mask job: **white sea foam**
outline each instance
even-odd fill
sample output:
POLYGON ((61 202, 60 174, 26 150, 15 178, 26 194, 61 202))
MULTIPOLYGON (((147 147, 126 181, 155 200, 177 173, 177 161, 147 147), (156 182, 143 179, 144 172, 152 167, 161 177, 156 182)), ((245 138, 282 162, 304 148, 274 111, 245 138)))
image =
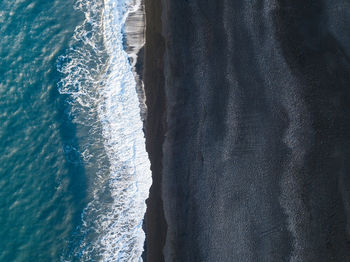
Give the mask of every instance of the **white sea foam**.
POLYGON ((145 148, 145 142, 140 114, 139 100, 136 91, 136 82, 128 56, 123 47, 123 27, 128 13, 138 6, 139 1, 129 0, 106 0, 102 2, 97 0, 78 0, 76 7, 85 13, 85 22, 76 29, 70 50, 60 59, 59 70, 64 76, 59 85, 60 93, 70 95, 71 112, 73 120, 82 131, 80 137, 81 149, 81 157, 85 160, 86 166, 95 172, 95 177, 89 179, 90 193, 90 200, 82 215, 82 225, 78 233, 81 237, 79 244, 72 248, 72 252, 62 260, 97 261, 140 261, 145 237, 142 227, 142 222, 146 208, 145 201, 148 196, 151 180, 150 164, 145 148), (102 141, 105 157, 98 149, 98 144, 102 141), (102 139, 91 138, 94 134, 102 139))

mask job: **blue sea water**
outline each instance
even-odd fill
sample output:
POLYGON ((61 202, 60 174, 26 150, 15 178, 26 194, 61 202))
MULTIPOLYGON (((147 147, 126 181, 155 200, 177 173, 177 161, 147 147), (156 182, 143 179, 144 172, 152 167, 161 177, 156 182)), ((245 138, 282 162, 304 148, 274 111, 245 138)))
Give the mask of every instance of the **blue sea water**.
POLYGON ((136 84, 123 43, 123 27, 127 14, 138 3, 130 0, 0 0, 0 203, 0 261, 139 261, 143 249, 144 235, 142 224, 151 178, 148 158, 146 153, 138 100, 135 88, 136 84))

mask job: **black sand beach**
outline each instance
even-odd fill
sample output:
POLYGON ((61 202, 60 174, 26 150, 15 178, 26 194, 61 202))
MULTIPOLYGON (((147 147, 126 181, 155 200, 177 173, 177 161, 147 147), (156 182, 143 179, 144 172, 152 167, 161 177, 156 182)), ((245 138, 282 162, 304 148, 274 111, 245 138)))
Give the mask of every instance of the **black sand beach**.
POLYGON ((146 34, 144 80, 148 111, 145 128, 153 175, 153 181, 145 220, 146 240, 145 260, 149 262, 159 261, 242 262, 279 262, 284 261, 299 262, 350 262, 350 78, 350 1, 343 0, 305 1, 298 0, 292 1, 279 0, 255 1, 146 0, 147 30, 146 34))

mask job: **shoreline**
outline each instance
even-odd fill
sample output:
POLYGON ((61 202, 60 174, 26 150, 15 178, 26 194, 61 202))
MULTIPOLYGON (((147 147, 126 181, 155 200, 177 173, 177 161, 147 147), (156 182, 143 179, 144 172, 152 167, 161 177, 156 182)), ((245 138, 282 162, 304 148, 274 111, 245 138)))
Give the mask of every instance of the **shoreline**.
POLYGON ((143 230, 146 236, 142 257, 143 261, 158 262, 163 262, 164 258, 162 252, 165 241, 166 230, 167 226, 164 218, 163 209, 163 204, 161 196, 162 168, 162 144, 164 140, 166 122, 162 121, 165 115, 165 102, 164 87, 163 64, 163 55, 162 48, 164 45, 161 34, 161 28, 160 15, 161 11, 160 0, 134 0, 140 5, 131 12, 130 12, 125 22, 125 29, 124 27, 126 49, 136 82, 136 89, 139 100, 141 119, 143 122, 143 129, 146 141, 146 148, 151 166, 152 176, 152 184, 149 191, 149 196, 145 203, 147 207, 143 222, 143 230))
POLYGON ((146 203, 147 207, 143 223, 143 227, 146 237, 142 257, 143 261, 158 262, 164 262, 163 249, 165 242, 167 227, 164 215, 161 183, 162 185, 162 146, 164 139, 166 123, 165 122, 165 106, 163 58, 164 52, 164 40, 162 36, 161 7, 161 0, 140 0, 139 7, 134 12, 130 12, 126 20, 124 28, 126 49, 136 82, 136 89, 140 104, 140 108, 141 118, 143 122, 143 129, 146 140, 146 150, 148 154, 151 165, 152 177, 152 183, 146 203))
POLYGON ((144 124, 144 128, 146 139, 146 148, 151 163, 152 179, 153 180, 148 199, 146 200, 147 208, 144 220, 144 227, 146 235, 145 248, 143 255, 143 260, 151 262, 164 262, 163 249, 165 242, 167 227, 164 215, 162 193, 162 172, 163 168, 162 163, 163 155, 162 146, 165 138, 166 128, 166 112, 164 82, 164 60, 165 42, 162 33, 162 23, 161 19, 162 11, 161 0, 145 0, 146 24, 146 41, 143 51, 143 78, 145 95, 146 99, 147 115, 144 124))

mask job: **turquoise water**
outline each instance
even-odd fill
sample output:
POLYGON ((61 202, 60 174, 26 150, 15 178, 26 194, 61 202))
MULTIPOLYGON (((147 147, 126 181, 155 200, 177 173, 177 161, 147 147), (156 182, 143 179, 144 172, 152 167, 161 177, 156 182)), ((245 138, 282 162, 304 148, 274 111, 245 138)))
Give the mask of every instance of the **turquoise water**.
POLYGON ((20 0, 1 0, 0 5, 0 214, 0 261, 139 261, 144 238, 142 222, 150 182, 149 163, 144 148, 144 141, 133 75, 122 45, 122 26, 128 7, 124 1, 20 0))

